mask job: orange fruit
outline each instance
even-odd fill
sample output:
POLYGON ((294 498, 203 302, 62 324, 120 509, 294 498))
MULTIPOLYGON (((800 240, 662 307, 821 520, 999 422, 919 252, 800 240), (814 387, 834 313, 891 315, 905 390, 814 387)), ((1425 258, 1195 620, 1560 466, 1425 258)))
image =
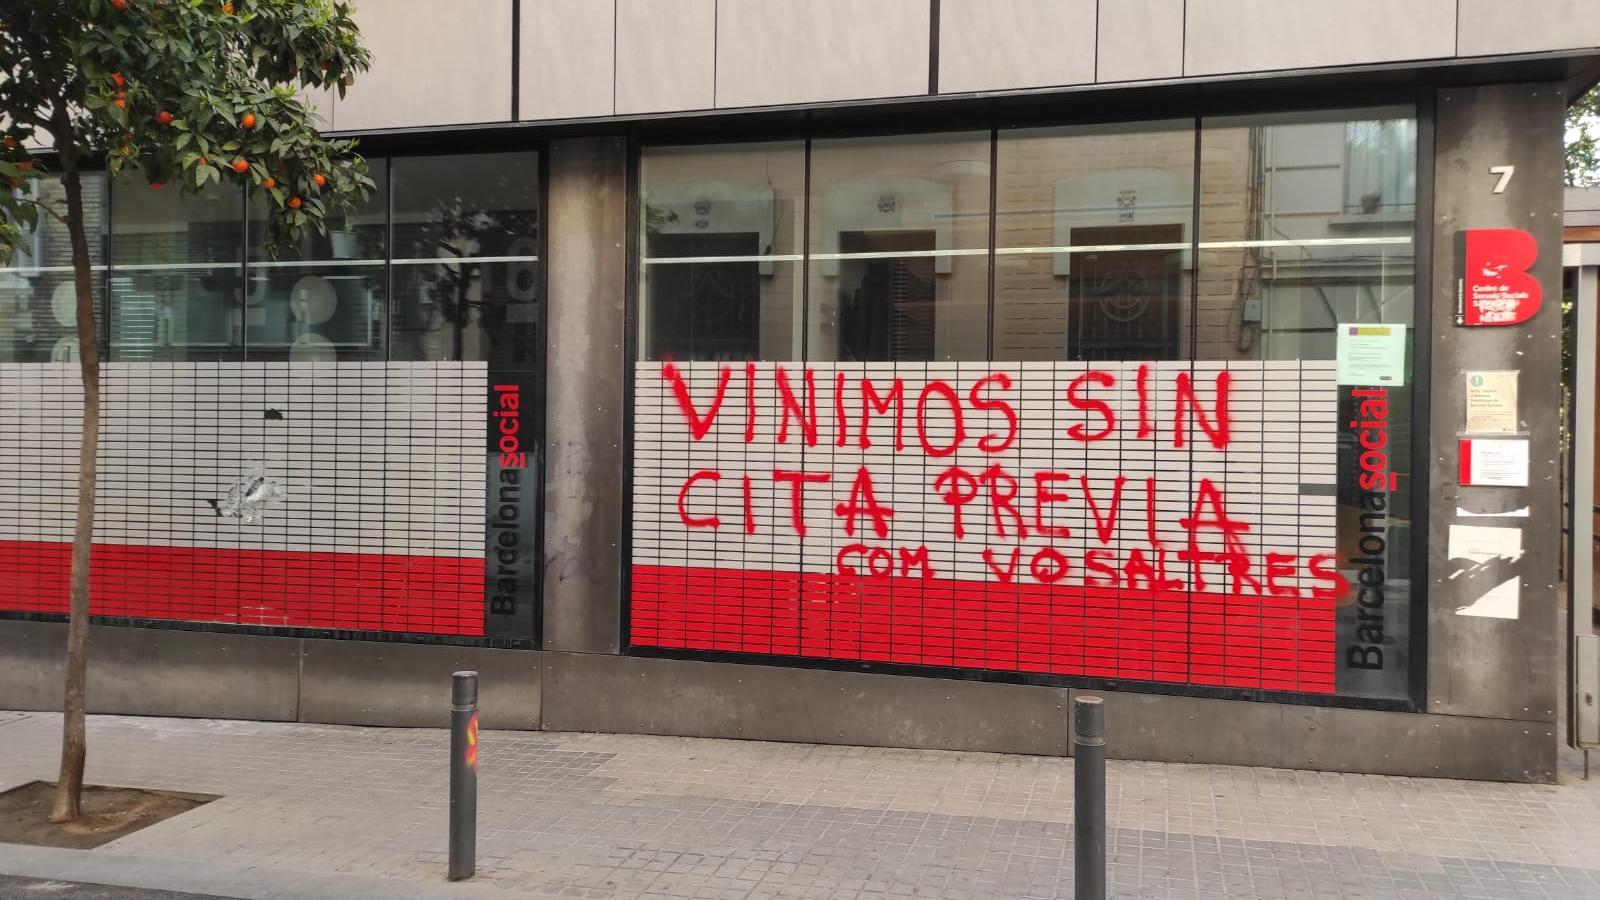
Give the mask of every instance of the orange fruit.
POLYGON ((115 106, 120 109, 126 109, 126 102, 124 98, 118 97, 113 101, 115 106))
POLYGON ((245 159, 241 158, 235 160, 232 164, 232 169, 237 173, 242 174, 249 170, 249 164, 245 159))
POLYGON ((168 125, 174 120, 174 116, 170 111, 162 110, 157 114, 156 119, 161 125, 168 125))
POLYGON ((150 187, 155 190, 159 190, 163 187, 163 183, 158 181, 153 181, 150 183, 150 187))
POLYGON ((13 138, 8 136, 9 137, 4 138, 3 145, 5 149, 15 149, 18 145, 17 141, 13 138))
POLYGON ((301 197, 297 196, 291 196, 287 202, 287 205, 292 209, 299 209, 303 202, 301 197))
POLYGON ((126 80, 122 74, 118 73, 114 73, 112 79, 115 85, 120 88, 125 86, 126 80))
POLYGON ((127 9, 129 5, 128 0, 111 0, 111 6, 118 11, 122 11, 127 9))
POLYGON ((33 161, 29 160, 23 160, 23 161, 16 163, 16 168, 21 171, 29 171, 33 169, 34 165, 33 161))
POLYGON ((196 165, 207 165, 208 161, 206 157, 201 156, 196 159, 196 165))
POLYGON ((275 178, 269 176, 261 182, 261 187, 265 189, 273 189, 276 185, 275 178))
POLYGON ((318 173, 313 176, 313 180, 317 187, 321 188, 325 186, 327 179, 323 174, 318 173))
POLYGON ((222 8, 224 15, 228 15, 230 16, 234 14, 235 8, 231 1, 223 4, 222 8))
POLYGON ((256 116, 252 113, 247 113, 241 118, 240 122, 241 126, 246 129, 253 129, 257 122, 256 116))

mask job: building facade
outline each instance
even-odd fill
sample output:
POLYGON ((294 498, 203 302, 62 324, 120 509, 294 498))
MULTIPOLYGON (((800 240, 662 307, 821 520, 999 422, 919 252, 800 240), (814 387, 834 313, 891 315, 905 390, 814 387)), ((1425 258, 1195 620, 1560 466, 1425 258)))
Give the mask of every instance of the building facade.
MULTIPOLYGON (((1554 779, 1565 640, 1559 631, 1562 120, 1566 104, 1600 78, 1600 7, 1574 0, 1313 3, 1309 0, 470 0, 449 4, 361 0, 358 18, 376 63, 343 98, 315 97, 332 133, 359 137, 379 187, 364 207, 277 259, 262 252, 262 212, 234 189, 193 196, 95 179, 89 210, 106 340, 90 706, 97 711, 407 725, 443 723, 451 670, 481 670, 486 725, 1066 754, 1071 694, 1106 695, 1114 756, 1534 781, 1554 779)), ((0 286, 0 707, 58 706, 79 395, 66 240, 45 225, 0 286)))

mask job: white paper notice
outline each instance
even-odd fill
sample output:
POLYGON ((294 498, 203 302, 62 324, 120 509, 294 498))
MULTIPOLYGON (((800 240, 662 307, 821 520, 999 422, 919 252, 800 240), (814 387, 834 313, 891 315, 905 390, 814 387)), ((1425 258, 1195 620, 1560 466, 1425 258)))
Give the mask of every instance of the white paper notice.
POLYGON ((1504 572, 1506 564, 1516 562, 1522 556, 1522 529, 1514 528, 1452 524, 1449 529, 1448 550, 1452 568, 1449 575, 1451 581, 1465 579, 1468 585, 1487 580, 1487 588, 1471 587, 1476 596, 1470 603, 1457 607, 1455 611, 1458 615, 1511 619, 1519 617, 1520 581, 1519 576, 1498 577, 1497 572, 1504 572))
POLYGON ((1339 324, 1336 331, 1337 382, 1342 385, 1367 386, 1399 386, 1404 384, 1405 370, 1406 326, 1398 324, 1367 325, 1339 324))
POLYGON ((1466 373, 1466 415, 1465 432, 1469 434, 1515 434, 1518 430, 1517 405, 1518 371, 1473 371, 1466 373))
POLYGON ((1459 443, 1459 484, 1466 486, 1495 486, 1526 487, 1529 483, 1529 442, 1524 439, 1492 439, 1462 438, 1459 443))

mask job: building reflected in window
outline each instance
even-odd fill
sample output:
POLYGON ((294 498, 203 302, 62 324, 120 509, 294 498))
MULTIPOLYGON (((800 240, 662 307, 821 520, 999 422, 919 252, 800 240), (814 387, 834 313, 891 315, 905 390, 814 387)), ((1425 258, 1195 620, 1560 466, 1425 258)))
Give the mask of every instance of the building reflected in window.
POLYGON ((269 211, 266 198, 257 198, 251 205, 248 227, 251 245, 246 283, 246 339, 249 359, 313 362, 380 360, 385 358, 387 223, 386 174, 384 160, 370 160, 370 174, 377 186, 365 202, 352 211, 336 211, 327 216, 324 235, 310 229, 295 247, 282 248, 274 259, 265 250, 269 211))
POLYGON ((800 253, 805 176, 803 142, 765 144, 650 148, 643 153, 641 168, 642 285, 640 311, 642 355, 652 359, 799 359, 801 354, 800 253))
POLYGON ((536 153, 520 152, 464 156, 399 158, 393 161, 394 320, 391 358, 413 360, 491 360, 512 368, 532 364, 536 345, 542 341, 539 160, 536 153))
POLYGON ((1012 360, 1093 359, 1172 359, 1186 357, 1192 261, 1195 124, 1190 120, 999 131, 997 151, 995 357, 1012 360))
POLYGON ((158 189, 132 178, 117 181, 112 186, 110 355, 113 360, 238 360, 243 354, 242 266, 244 250, 243 191, 214 185, 197 194, 188 194, 170 187, 158 189))
POLYGON ((870 361, 985 359, 988 353, 989 134, 969 133, 815 141, 811 161, 811 246, 808 296, 809 358, 870 361))
MULTIPOLYGON (((23 228, 21 243, 6 267, 0 267, 0 362, 69 362, 79 358, 76 331, 76 294, 68 232, 58 219, 41 210, 35 228, 23 228)), ((104 179, 94 173, 82 176, 85 229, 89 242, 97 316, 103 299, 104 247, 106 200, 104 179)), ((64 190, 58 180, 31 182, 32 199, 62 215, 66 208, 64 190)))

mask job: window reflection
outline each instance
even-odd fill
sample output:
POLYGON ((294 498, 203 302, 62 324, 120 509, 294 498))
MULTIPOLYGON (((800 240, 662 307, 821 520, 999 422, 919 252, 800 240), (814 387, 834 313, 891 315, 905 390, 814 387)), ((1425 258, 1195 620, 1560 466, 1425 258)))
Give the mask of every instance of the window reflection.
POLYGON ((536 153, 500 153, 468 156, 402 158, 393 161, 394 316, 392 358, 411 360, 493 360, 501 367, 531 366, 535 347, 542 340, 539 304, 541 299, 539 169, 536 153))
POLYGON ((1194 121, 1183 121, 999 131, 996 215, 995 358, 1006 360, 1093 359, 1169 359, 1187 356, 1187 307, 1192 275, 1189 246, 1193 233, 1194 121))
MULTIPOLYGON (((22 244, 13 255, 9 266, 0 269, 0 362, 66 362, 78 359, 76 331, 76 300, 69 238, 66 230, 56 218, 42 212, 37 217, 37 228, 23 230, 22 244)), ((102 292, 103 254, 106 203, 104 179, 87 173, 81 177, 86 229, 90 247, 91 263, 95 268, 94 286, 97 313, 102 292)), ((33 198, 55 210, 65 213, 65 191, 57 180, 32 181, 33 198)))
POLYGON ((242 191, 214 184, 199 194, 187 194, 172 188, 155 188, 131 178, 115 182, 112 189, 110 354, 114 360, 234 360, 242 358, 241 282, 243 251, 242 191))
POLYGON ((647 149, 642 158, 642 258, 641 351, 650 359, 797 359, 801 355, 799 246, 804 204, 804 145, 800 142, 647 149))
POLYGON ((386 307, 387 199, 384 161, 371 160, 369 173, 378 186, 356 210, 328 215, 325 235, 309 229, 297 246, 282 248, 274 259, 263 249, 269 222, 269 200, 259 197, 251 202, 249 228, 251 244, 245 296, 248 356, 256 360, 288 360, 300 362, 384 359, 384 311, 386 307))
POLYGON ((1411 323, 1413 310, 1416 129, 1408 109, 1381 109, 1349 112, 1207 119, 1201 133, 1201 251, 1196 337, 1198 358, 1333 359, 1337 323, 1411 323))
POLYGON ((988 278, 990 139, 988 132, 814 141, 811 162, 810 216, 811 232, 808 357, 812 359, 873 360, 984 360, 988 354, 988 278))

